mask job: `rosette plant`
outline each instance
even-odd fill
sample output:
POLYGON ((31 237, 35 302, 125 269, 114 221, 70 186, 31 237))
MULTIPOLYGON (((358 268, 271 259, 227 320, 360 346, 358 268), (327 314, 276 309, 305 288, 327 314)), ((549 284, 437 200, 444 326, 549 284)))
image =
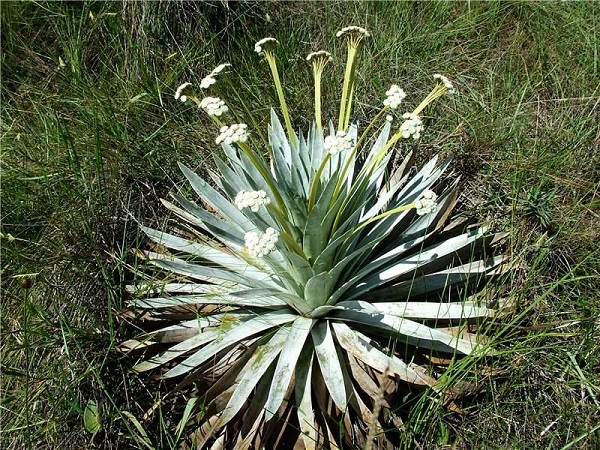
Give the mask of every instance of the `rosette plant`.
MULTIPOLYGON (((179 234, 143 227, 144 233, 164 251, 144 253, 150 263, 169 275, 162 280, 133 285, 131 306, 165 324, 135 340, 141 348, 160 348, 134 367, 136 371, 158 370, 163 378, 179 380, 179 387, 196 382, 204 407, 195 436, 197 448, 277 448, 284 444, 309 449, 367 445, 375 435, 382 445, 391 445, 385 430, 401 423, 395 412, 402 402, 392 394, 405 386, 424 386, 439 402, 443 400, 431 363, 486 351, 474 332, 473 324, 494 314, 493 304, 474 297, 483 280, 504 261, 492 248, 504 237, 479 228, 465 231, 449 218, 457 200, 457 181, 444 184, 442 178, 450 163, 434 158, 416 170, 408 145, 417 143, 424 128, 419 114, 434 100, 455 91, 449 79, 436 74, 434 90, 411 112, 404 113, 400 125, 394 128, 392 115, 405 99, 405 92, 393 84, 379 112, 362 132, 350 122, 358 51, 369 33, 361 27, 347 27, 337 34, 347 42, 348 51, 337 126, 321 127, 321 75, 331 56, 326 51, 309 54, 315 81, 315 119, 307 134, 295 134, 278 74, 275 56, 275 38, 265 38, 254 48, 268 62, 278 94, 284 125, 272 110, 266 146, 241 123, 225 124, 229 107, 219 97, 198 98, 188 82, 177 89, 176 98, 194 101, 212 117, 221 131, 216 140, 223 151, 206 181, 185 165, 180 167, 195 194, 193 199, 173 193, 174 202, 162 201, 179 219, 179 234), (394 154, 404 151, 403 163, 393 165, 394 154)), ((215 90, 228 65, 221 65, 200 83, 203 88, 215 90)))

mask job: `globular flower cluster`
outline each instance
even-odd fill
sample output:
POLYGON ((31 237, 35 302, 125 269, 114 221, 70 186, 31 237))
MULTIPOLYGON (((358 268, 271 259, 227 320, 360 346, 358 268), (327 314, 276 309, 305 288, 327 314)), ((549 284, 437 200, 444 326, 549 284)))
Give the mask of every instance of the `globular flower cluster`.
POLYGON ((403 138, 408 138, 412 136, 414 140, 419 139, 421 131, 423 130, 423 125, 421 119, 418 115, 411 113, 406 113, 402 115, 405 120, 401 126, 401 130, 403 138))
POLYGON ((255 52, 261 54, 263 51, 263 47, 267 44, 271 45, 271 42, 273 45, 277 43, 276 39, 271 37, 267 37, 262 39, 257 42, 256 43, 254 48, 255 52))
POLYGON ((270 253, 275 247, 279 236, 279 232, 273 228, 270 227, 266 229, 265 234, 255 231, 247 232, 244 237, 245 241, 245 246, 250 256, 255 258, 259 257, 263 257, 270 253))
POLYGON ((236 207, 241 210, 246 207, 250 208, 253 212, 257 212, 262 205, 267 205, 271 203, 271 201, 264 190, 252 191, 248 191, 242 190, 236 195, 235 200, 236 207))
POLYGON ((219 131, 220 131, 219 136, 215 140, 217 144, 230 144, 236 142, 246 142, 248 138, 247 124, 233 124, 229 126, 222 126, 219 131))
POLYGON ((200 107, 206 110, 207 114, 214 116, 219 116, 228 111, 228 107, 226 105, 224 101, 219 98, 215 97, 206 97, 200 102, 200 107))
POLYGON ((420 199, 415 202, 416 211, 418 215, 424 215, 429 214, 437 210, 437 201, 436 203, 437 196, 434 192, 430 190, 425 190, 420 199))
POLYGON ((440 74, 435 74, 434 73, 433 78, 441 81, 448 90, 448 93, 453 94, 455 93, 455 89, 452 82, 446 77, 440 74))
POLYGON ((216 79, 215 76, 222 72, 227 67, 231 66, 232 65, 228 63, 224 63, 219 65, 210 73, 210 74, 202 79, 200 83, 200 87, 204 89, 208 89, 211 85, 216 83, 216 79))
POLYGON ((351 149, 353 145, 351 137, 347 133, 343 131, 338 131, 335 136, 329 136, 325 138, 324 143, 324 149, 333 155, 337 154, 339 152, 349 150, 351 149))
POLYGON ((405 91, 395 84, 390 87, 390 89, 385 93, 387 97, 383 102, 384 106, 388 106, 392 109, 397 109, 402 101, 406 96, 405 91))
POLYGON ((357 33, 362 35, 365 37, 370 37, 370 33, 367 29, 357 26, 348 26, 343 28, 336 33, 336 37, 340 37, 344 35, 345 34, 353 33, 357 33))
POLYGON ((192 83, 187 82, 182 84, 177 88, 174 98, 177 100, 181 100, 179 101, 184 102, 187 100, 187 96, 183 93, 192 83))

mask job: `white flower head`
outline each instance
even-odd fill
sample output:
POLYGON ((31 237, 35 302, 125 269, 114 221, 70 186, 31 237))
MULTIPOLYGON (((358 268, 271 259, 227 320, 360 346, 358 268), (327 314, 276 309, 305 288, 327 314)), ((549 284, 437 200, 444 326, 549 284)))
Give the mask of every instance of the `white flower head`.
POLYGON ((211 72, 211 75, 216 75, 220 73, 226 68, 231 66, 232 65, 228 63, 224 63, 219 65, 211 72))
POLYGON ((353 143, 351 138, 346 132, 342 131, 338 131, 335 136, 329 136, 325 138, 324 143, 324 149, 333 155, 337 154, 339 152, 349 150, 353 147, 353 143))
POLYGON ((437 195, 433 191, 429 190, 425 190, 417 201, 415 201, 415 205, 416 211, 418 215, 425 215, 437 211, 437 201, 436 203, 437 195))
POLYGON ((305 59, 309 62, 316 62, 316 60, 323 60, 323 62, 327 62, 332 60, 333 59, 331 53, 330 53, 326 51, 316 51, 318 52, 313 52, 309 54, 305 59))
POLYGON ((412 136, 415 140, 419 139, 421 131, 423 130, 423 125, 421 119, 418 115, 411 113, 404 113, 403 117, 405 120, 401 126, 400 130, 402 133, 403 138, 408 138, 412 136))
POLYGON ((208 114, 212 116, 219 116, 228 111, 228 108, 224 101, 219 98, 215 97, 206 97, 201 101, 200 106, 201 108, 205 109, 208 114))
POLYGON ((438 80, 445 86, 448 91, 449 94, 453 94, 455 93, 455 89, 452 82, 446 77, 440 74, 435 74, 434 73, 433 78, 438 80))
POLYGON ((200 83, 200 87, 203 89, 208 89, 211 85, 216 83, 216 80, 212 74, 210 74, 202 79, 200 83))
POLYGON ((256 42, 254 49, 256 53, 262 54, 263 52, 263 47, 270 47, 275 45, 278 41, 274 38, 270 37, 266 37, 256 42))
POLYGON ((187 100, 187 96, 183 93, 188 87, 192 85, 192 83, 187 82, 182 84, 176 89, 176 92, 174 96, 175 100, 181 100, 179 101, 184 102, 187 100))
POLYGON ((220 74, 224 69, 231 66, 232 65, 228 63, 224 63, 219 65, 214 69, 213 69, 211 73, 202 79, 200 83, 200 87, 203 89, 207 89, 212 85, 216 83, 216 75, 220 74))
POLYGON ((246 142, 248 138, 247 124, 233 124, 230 126, 223 126, 220 128, 220 132, 219 136, 215 140, 217 144, 230 144, 234 142, 246 142))
POLYGON ((384 106, 388 106, 392 109, 397 109, 402 101, 406 96, 405 91, 398 86, 394 84, 395 85, 391 85, 390 89, 387 91, 385 93, 387 97, 383 102, 384 106))
POLYGON ((245 246, 250 256, 256 258, 265 256, 274 250, 279 236, 279 232, 270 227, 266 229, 265 234, 255 231, 247 232, 244 237, 245 242, 245 246))
POLYGON ((370 37, 370 33, 367 29, 357 26, 348 26, 343 28, 336 33, 336 37, 340 37, 347 34, 356 35, 360 35, 361 39, 365 37, 370 37))
POLYGON ((236 196, 234 201, 237 208, 241 210, 246 207, 250 208, 253 212, 257 212, 262 205, 267 205, 271 203, 271 201, 264 190, 253 191, 249 191, 241 190, 236 196))
POLYGON ((393 122, 393 116, 391 115, 386 115, 385 120, 389 122, 393 122))

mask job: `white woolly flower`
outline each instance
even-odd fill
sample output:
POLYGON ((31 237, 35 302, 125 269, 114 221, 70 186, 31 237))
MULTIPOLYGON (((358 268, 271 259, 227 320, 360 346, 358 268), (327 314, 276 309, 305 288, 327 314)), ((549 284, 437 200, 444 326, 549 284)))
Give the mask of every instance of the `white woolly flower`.
POLYGON ((274 250, 279 236, 279 232, 270 227, 266 229, 265 234, 255 231, 247 232, 244 237, 245 242, 245 246, 250 256, 256 258, 265 256, 274 250))
POLYGON ((220 128, 220 135, 216 139, 216 143, 219 144, 223 143, 226 144, 230 144, 234 142, 246 142, 248 137, 247 124, 233 124, 230 126, 224 126, 220 128))
POLYGON ((215 97, 206 97, 200 102, 200 107, 206 110, 207 114, 214 116, 219 116, 228 111, 228 108, 224 101, 219 98, 215 97))
POLYGON ((326 51, 316 51, 318 52, 313 52, 309 54, 306 58, 307 61, 310 62, 314 59, 318 58, 322 58, 326 61, 330 61, 333 59, 331 53, 330 53, 326 51))
POLYGON ((437 201, 436 203, 437 195, 433 191, 429 190, 425 190, 422 194, 419 200, 415 201, 415 205, 416 211, 418 215, 424 215, 429 214, 437 210, 437 201))
POLYGON ((200 83, 200 87, 203 89, 208 89, 211 85, 215 84, 217 80, 216 80, 215 76, 222 72, 224 69, 231 66, 232 65, 228 63, 224 63, 219 65, 214 69, 213 69, 211 73, 202 79, 200 83))
POLYGON ((263 52, 263 48, 262 47, 269 43, 273 43, 273 44, 277 43, 277 39, 270 37, 266 37, 256 42, 254 49, 257 53, 261 54, 263 52))
POLYGON ((384 106, 388 106, 392 109, 397 109, 402 101, 406 96, 405 91, 395 84, 390 87, 390 89, 385 93, 387 97, 383 102, 384 106))
POLYGON ((370 32, 364 28, 356 26, 348 26, 343 28, 336 33, 336 37, 340 37, 344 35, 345 34, 352 33, 356 33, 361 34, 365 37, 369 37, 370 36, 370 32))
POLYGON ((351 137, 347 133, 343 131, 338 131, 335 136, 329 136, 325 138, 324 143, 324 149, 333 155, 337 154, 339 152, 349 150, 351 149, 353 145, 351 137))
POLYGON ((267 205, 271 203, 271 199, 267 197, 265 190, 252 191, 248 191, 242 190, 236 195, 235 200, 235 204, 238 209, 241 210, 246 207, 250 208, 253 212, 257 212, 262 205, 267 205))
POLYGON ((419 116, 415 114, 411 113, 406 113, 402 115, 405 120, 401 126, 400 130, 401 130, 403 138, 408 138, 412 136, 415 140, 420 138, 420 133, 423 129, 423 125, 421 120, 419 116))
POLYGON ((226 68, 231 66, 232 65, 228 63, 225 63, 218 65, 211 73, 213 76, 218 74, 224 70, 226 68))
POLYGON ((455 89, 452 82, 446 77, 440 74, 434 74, 432 78, 437 79, 441 81, 447 89, 449 94, 453 94, 455 93, 455 89))
POLYGON ((391 115, 386 115, 385 120, 391 123, 392 121, 393 123, 393 116, 391 115))
POLYGON ((192 85, 192 83, 187 82, 182 84, 177 88, 174 98, 177 100, 181 100, 179 101, 184 102, 188 99, 186 95, 184 95, 184 90, 188 87, 192 85))
POLYGON ((211 85, 216 83, 216 80, 213 75, 214 74, 210 74, 202 79, 200 83, 200 87, 203 89, 208 89, 211 85))

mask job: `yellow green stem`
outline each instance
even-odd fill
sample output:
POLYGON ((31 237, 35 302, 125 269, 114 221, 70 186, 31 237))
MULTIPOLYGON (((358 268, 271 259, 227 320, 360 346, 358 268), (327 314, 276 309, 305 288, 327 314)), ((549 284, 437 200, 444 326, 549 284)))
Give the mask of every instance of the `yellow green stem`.
POLYGON ((338 123, 338 131, 345 131, 344 125, 346 121, 346 115, 348 110, 350 109, 348 104, 349 90, 353 84, 354 62, 358 47, 349 43, 348 48, 347 60, 343 84, 338 123))
POLYGON ((317 171, 311 187, 309 197, 308 212, 310 212, 314 206, 316 202, 316 198, 321 176, 324 169, 326 165, 329 161, 331 157, 331 153, 327 153, 327 155, 323 159, 317 171))
POLYGON ((297 148, 298 143, 292 126, 290 117, 283 91, 277 67, 274 55, 268 51, 264 51, 265 56, 271 70, 283 115, 288 135, 288 138, 292 147, 297 148))
POLYGON ((358 232, 370 224, 376 221, 400 212, 405 211, 411 209, 415 207, 415 203, 414 202, 407 205, 395 208, 373 217, 365 222, 355 229, 353 233, 357 233, 358 232))
POLYGON ((315 68, 314 72, 315 96, 315 119, 316 125, 319 131, 322 131, 322 127, 321 104, 321 80, 322 70, 315 68))

